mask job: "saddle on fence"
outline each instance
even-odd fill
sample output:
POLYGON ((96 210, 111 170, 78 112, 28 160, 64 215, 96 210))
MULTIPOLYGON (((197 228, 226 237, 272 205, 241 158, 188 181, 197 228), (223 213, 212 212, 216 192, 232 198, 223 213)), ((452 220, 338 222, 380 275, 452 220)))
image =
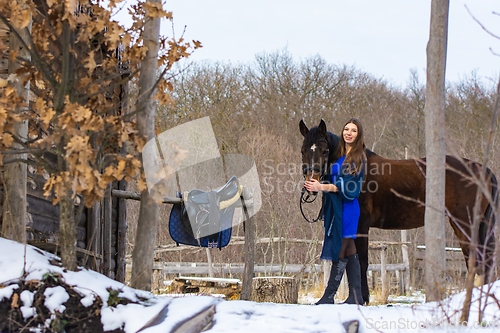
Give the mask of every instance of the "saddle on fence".
POLYGON ((170 217, 169 229, 172 239, 178 243, 189 245, 206 247, 221 248, 228 244, 231 236, 231 229, 234 210, 240 202, 240 197, 243 189, 238 185, 236 176, 233 176, 223 187, 218 190, 205 192, 200 190, 194 189, 181 195, 182 199, 182 204, 176 204, 172 209, 170 217))

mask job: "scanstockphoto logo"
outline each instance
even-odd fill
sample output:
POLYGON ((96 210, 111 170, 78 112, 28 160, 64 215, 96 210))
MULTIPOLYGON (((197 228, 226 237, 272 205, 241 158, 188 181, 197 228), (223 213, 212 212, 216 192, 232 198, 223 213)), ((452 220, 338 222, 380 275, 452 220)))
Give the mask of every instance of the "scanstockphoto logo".
MULTIPOLYGON (((324 165, 318 163, 310 164, 304 163, 282 162, 278 163, 273 159, 265 159, 262 165, 261 176, 263 184, 263 192, 267 194, 278 193, 296 193, 301 190, 304 185, 306 174, 302 171, 305 169, 314 169, 321 170, 324 165)), ((392 165, 389 163, 369 163, 365 175, 363 184, 360 193, 377 193, 379 189, 379 184, 377 180, 382 176, 391 176, 392 172, 392 165)), ((357 181, 346 181, 343 186, 352 192, 359 184, 357 181)), ((330 182, 330 178, 326 178, 321 181, 325 183, 330 182)))
POLYGON ((209 116, 199 119, 182 124, 166 131, 147 142, 142 151, 144 168, 149 194, 157 200, 161 200, 164 196, 175 197, 181 195, 186 206, 191 229, 198 239, 234 226, 255 215, 260 209, 262 205, 260 183, 255 163, 252 157, 239 154, 226 154, 221 157, 209 116), (234 209, 232 223, 221 223, 220 215, 227 209, 234 209), (248 208, 244 213, 241 197, 248 208))
POLYGON ((427 318, 420 320, 409 318, 399 318, 395 320, 389 320, 370 318, 366 318, 365 325, 366 329, 382 332, 390 331, 391 332, 400 332, 415 331, 419 332, 423 330, 436 330, 444 332, 447 332, 451 330, 454 332, 465 332, 471 330, 475 331, 481 329, 481 332, 485 331, 497 331, 500 327, 500 323, 498 320, 486 321, 452 321, 447 318, 427 318))

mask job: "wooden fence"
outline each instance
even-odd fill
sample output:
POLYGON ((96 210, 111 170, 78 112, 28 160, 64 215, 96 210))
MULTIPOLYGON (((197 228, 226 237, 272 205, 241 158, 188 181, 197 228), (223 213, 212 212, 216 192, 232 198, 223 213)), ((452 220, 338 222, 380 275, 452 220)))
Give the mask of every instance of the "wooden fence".
MULTIPOLYGON (((370 249, 381 252, 381 260, 380 264, 369 264, 368 271, 374 280, 373 272, 379 273, 381 281, 383 300, 386 300, 389 293, 389 285, 388 272, 395 272, 397 277, 399 289, 401 294, 409 289, 409 277, 410 273, 408 255, 408 243, 403 236, 401 242, 374 242, 370 243, 370 249), (402 246, 404 263, 387 263, 387 251, 388 245, 397 245, 402 246)), ((218 276, 227 276, 232 277, 236 274, 244 274, 245 263, 212 263, 209 249, 207 249, 207 263, 173 262, 156 263, 154 267, 154 280, 157 281, 157 288, 162 288, 162 282, 166 275, 178 274, 182 276, 187 275, 203 275, 213 277, 215 273, 218 276)), ((321 264, 254 264, 253 274, 274 275, 279 275, 318 274, 322 273, 326 284, 330 270, 328 261, 321 264)), ((272 238, 259 238, 254 240, 255 244, 274 242, 302 243, 322 245, 322 241, 317 241, 302 239, 287 239, 279 237, 272 238)), ((193 248, 189 246, 164 245, 159 247, 154 251, 157 253, 181 251, 193 248)), ((240 237, 234 236, 229 245, 238 245, 245 244, 244 237, 240 237)), ((347 290, 347 282, 343 278, 340 293, 345 294, 347 290)))

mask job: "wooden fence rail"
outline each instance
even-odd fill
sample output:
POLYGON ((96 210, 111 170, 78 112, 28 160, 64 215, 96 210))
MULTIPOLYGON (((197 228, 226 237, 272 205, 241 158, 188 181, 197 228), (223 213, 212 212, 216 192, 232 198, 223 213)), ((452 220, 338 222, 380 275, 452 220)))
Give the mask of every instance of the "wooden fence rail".
MULTIPOLYGON (((324 270, 322 264, 307 265, 304 269, 304 265, 300 264, 289 264, 285 265, 273 264, 254 264, 254 273, 271 274, 294 274, 303 271, 304 273, 319 272, 323 272, 324 270)), ((191 274, 208 275, 210 266, 208 263, 169 262, 160 264, 156 263, 154 266, 154 270, 160 270, 165 274, 191 274)), ((215 263, 211 265, 215 274, 240 274, 243 272, 244 264, 242 263, 215 263)), ((405 269, 403 264, 385 264, 385 272, 391 272, 405 269)), ((382 271, 382 264, 370 264, 368 268, 369 271, 380 272, 382 271)))

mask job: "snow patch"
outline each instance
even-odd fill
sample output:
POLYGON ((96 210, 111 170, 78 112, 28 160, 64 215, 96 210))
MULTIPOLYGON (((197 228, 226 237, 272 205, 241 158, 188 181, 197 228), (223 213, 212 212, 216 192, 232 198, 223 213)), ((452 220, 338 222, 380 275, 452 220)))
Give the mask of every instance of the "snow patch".
POLYGON ((19 285, 17 284, 13 284, 0 289, 0 301, 1 301, 6 298, 9 299, 12 295, 14 290, 18 289, 19 287, 19 285))
POLYGON ((48 288, 44 291, 45 301, 44 303, 48 310, 53 313, 56 311, 60 313, 64 312, 66 308, 63 304, 69 299, 69 295, 63 287, 58 286, 56 287, 48 288))
MULTIPOLYGON (((159 318, 153 326, 144 329, 141 333, 161 333, 171 331, 184 321, 215 304, 214 326, 207 332, 213 333, 228 332, 254 333, 307 332, 345 332, 343 324, 351 320, 358 320, 360 324, 359 331, 363 333, 374 332, 457 332, 461 331, 482 332, 498 332, 500 325, 500 304, 495 301, 500 299, 500 280, 474 290, 469 324, 465 327, 458 324, 466 292, 458 293, 441 302, 421 304, 425 295, 413 295, 406 300, 415 304, 394 304, 390 306, 322 305, 318 306, 259 303, 244 301, 226 301, 206 296, 199 296, 175 298, 162 296, 157 297, 148 292, 136 290, 93 271, 81 269, 77 272, 65 271, 61 266, 51 264, 59 258, 34 248, 0 238, 0 282, 13 284, 0 288, 0 300, 9 299, 19 286, 15 283, 27 273, 26 280, 42 280, 44 275, 48 273, 57 274, 59 279, 68 284, 83 297, 81 303, 85 306, 91 306, 98 297, 102 299, 101 320, 105 330, 123 328, 126 333, 136 332, 159 314, 159 318), (122 297, 133 301, 127 305, 107 306, 110 290, 114 290, 113 297, 122 297), (484 315, 479 319, 480 309, 484 315), (496 297, 485 297, 490 294, 496 297)), ((53 312, 44 324, 49 327, 55 311, 64 311, 64 303, 70 298, 64 288, 59 286, 45 289, 45 305, 53 312)), ((25 319, 36 315, 32 307, 33 295, 28 291, 20 294, 22 313, 25 319)))
POLYGON ((34 293, 27 290, 25 290, 20 294, 20 298, 23 304, 23 306, 19 309, 22 313, 24 319, 25 319, 36 316, 36 310, 32 305, 34 297, 34 293))

